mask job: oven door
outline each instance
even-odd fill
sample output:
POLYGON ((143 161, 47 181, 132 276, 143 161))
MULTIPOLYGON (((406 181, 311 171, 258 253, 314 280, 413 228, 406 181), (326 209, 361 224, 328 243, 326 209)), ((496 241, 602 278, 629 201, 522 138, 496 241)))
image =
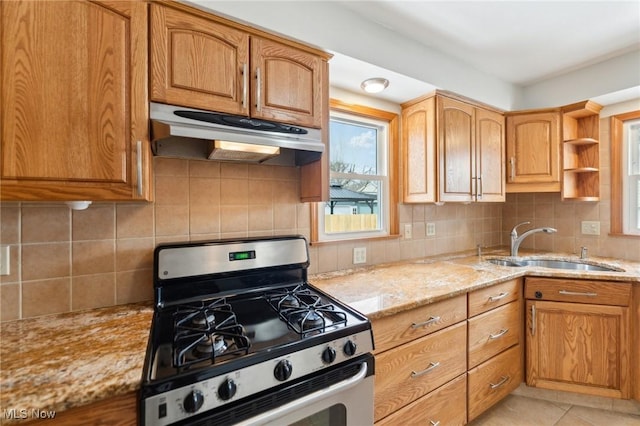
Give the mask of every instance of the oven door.
POLYGON ((374 382, 373 367, 373 356, 368 360, 358 360, 360 368, 354 376, 304 396, 278 407, 257 415, 238 423, 238 426, 281 426, 285 425, 298 426, 336 426, 359 425, 373 425, 374 382))

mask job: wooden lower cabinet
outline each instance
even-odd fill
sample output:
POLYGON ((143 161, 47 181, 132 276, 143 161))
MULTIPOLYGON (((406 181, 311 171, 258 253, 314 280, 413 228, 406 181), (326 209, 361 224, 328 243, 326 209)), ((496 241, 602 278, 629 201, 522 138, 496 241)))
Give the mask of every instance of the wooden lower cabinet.
POLYGON ((527 384, 531 386, 607 397, 627 399, 631 397, 630 368, 631 338, 629 306, 631 299, 631 284, 600 281, 536 278, 527 278, 525 292, 528 300, 526 307, 527 384))
POLYGON ((376 356, 375 395, 375 420, 378 421, 443 385, 466 371, 466 350, 467 328, 466 322, 462 322, 380 354, 376 356))
MULTIPOLYGON (((110 398, 87 405, 74 408, 57 413, 54 419, 45 420, 45 424, 59 426, 84 426, 88 425, 97 426, 133 426, 138 424, 137 418, 138 410, 138 397, 137 392, 131 392, 126 394, 110 398)), ((41 424, 43 420, 35 420, 24 424, 25 426, 41 424)))
POLYGON ((467 381, 467 375, 465 373, 437 389, 420 398, 376 423, 377 426, 405 425, 410 424, 431 426, 434 425, 462 425, 466 424, 467 414, 466 399, 467 381))
POLYGON ((522 358, 522 348, 520 344, 515 346, 468 371, 468 420, 471 421, 512 392, 523 381, 522 358))

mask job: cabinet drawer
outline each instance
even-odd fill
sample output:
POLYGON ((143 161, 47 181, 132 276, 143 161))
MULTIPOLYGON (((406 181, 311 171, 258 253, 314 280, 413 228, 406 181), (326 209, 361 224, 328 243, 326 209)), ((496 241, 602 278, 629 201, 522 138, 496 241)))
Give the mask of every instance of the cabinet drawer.
POLYGON ((519 301, 515 301, 470 319, 468 323, 468 360, 469 368, 474 367, 506 349, 518 343, 520 339, 520 332, 522 325, 522 319, 519 301))
POLYGON ((432 391, 466 371, 466 338, 467 330, 466 321, 452 326, 376 356, 375 395, 375 419, 379 420, 424 395, 432 391))
POLYGON ((466 390, 467 378, 465 373, 457 378, 392 414, 377 422, 375 426, 400 425, 405 424, 428 425, 462 425, 466 424, 466 390))
POLYGON ((503 305, 518 299, 521 292, 521 279, 515 279, 474 291, 469 294, 468 304, 469 318, 474 316, 503 305))
POLYGON ((462 295, 399 313, 395 315, 373 320, 372 325, 376 349, 375 353, 379 353, 399 345, 436 331, 466 319, 466 295, 462 295))
POLYGON ((526 278, 525 283, 525 297, 529 299, 544 300, 605 305, 629 306, 631 298, 631 284, 622 282, 599 281, 587 280, 555 279, 545 278, 526 278))
POLYGON ((474 419, 506 396, 517 387, 523 380, 522 360, 521 345, 517 345, 484 363, 470 370, 468 374, 468 420, 470 421, 474 419))

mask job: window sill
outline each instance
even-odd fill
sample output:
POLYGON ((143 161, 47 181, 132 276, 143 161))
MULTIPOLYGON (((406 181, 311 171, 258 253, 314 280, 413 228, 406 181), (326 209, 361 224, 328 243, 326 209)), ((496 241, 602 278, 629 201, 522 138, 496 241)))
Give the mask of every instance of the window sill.
POLYGON ((399 234, 394 234, 392 235, 369 237, 358 238, 344 239, 325 241, 312 241, 308 244, 311 246, 322 246, 334 244, 339 244, 353 242, 365 242, 378 241, 399 239, 402 236, 399 234))
POLYGON ((619 237, 636 239, 640 239, 640 235, 632 234, 628 234, 615 232, 611 232, 607 234, 610 237, 619 237))

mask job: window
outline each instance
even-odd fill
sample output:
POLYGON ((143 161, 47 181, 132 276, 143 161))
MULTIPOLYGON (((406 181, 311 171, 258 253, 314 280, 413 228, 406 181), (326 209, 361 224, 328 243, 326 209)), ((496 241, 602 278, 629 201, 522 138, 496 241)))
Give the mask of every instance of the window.
POLYGON ((394 164, 397 160, 395 151, 397 143, 397 114, 366 107, 348 105, 332 100, 331 105, 329 141, 329 201, 317 204, 317 217, 318 241, 327 241, 380 237, 397 234, 396 206, 397 202, 397 186, 394 164))
POLYGON ((612 203, 611 232, 615 234, 640 235, 640 110, 629 113, 611 117, 612 191, 612 203))

